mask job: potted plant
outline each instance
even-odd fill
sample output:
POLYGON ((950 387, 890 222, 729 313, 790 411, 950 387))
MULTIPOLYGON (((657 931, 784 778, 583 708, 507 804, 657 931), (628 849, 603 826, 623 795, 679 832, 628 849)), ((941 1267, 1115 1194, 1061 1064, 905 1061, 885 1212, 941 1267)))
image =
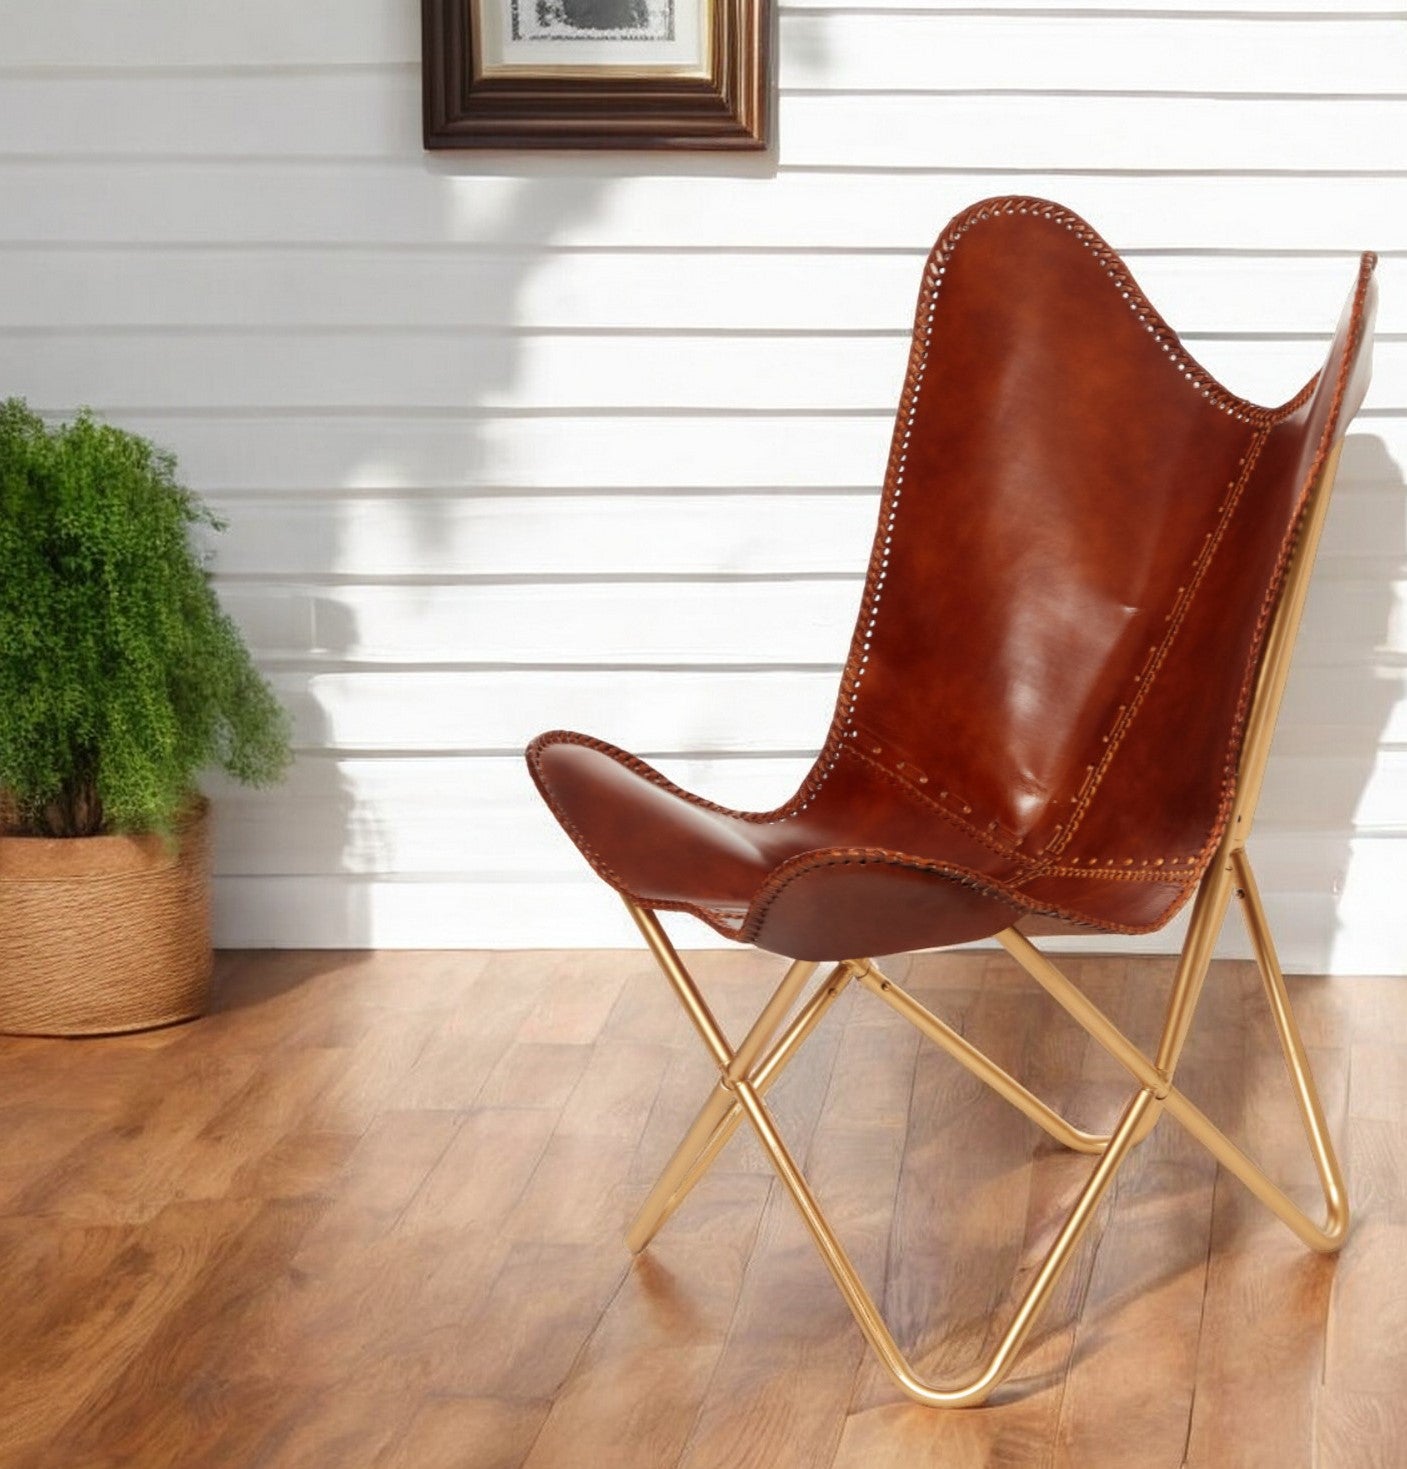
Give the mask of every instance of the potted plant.
POLYGON ((18 398, 0 404, 0 1032, 91 1035, 144 1028, 198 1015, 207 1004, 211 967, 208 810, 194 783, 201 769, 217 765, 244 782, 263 785, 279 778, 289 759, 287 716, 252 663, 237 628, 220 609, 192 539, 193 527, 219 523, 177 480, 174 457, 141 438, 82 414, 70 424, 50 428, 18 398))

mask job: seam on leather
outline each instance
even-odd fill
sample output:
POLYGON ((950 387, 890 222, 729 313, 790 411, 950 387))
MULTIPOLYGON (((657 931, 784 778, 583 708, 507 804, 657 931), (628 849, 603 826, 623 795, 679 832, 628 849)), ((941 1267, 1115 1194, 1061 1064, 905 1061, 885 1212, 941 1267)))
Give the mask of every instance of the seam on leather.
POLYGON ((853 743, 842 745, 841 752, 850 751, 863 755, 901 783, 907 791, 923 803, 932 803, 934 809, 989 845, 995 842, 1002 853, 1024 862, 1035 860, 1019 850, 1024 839, 994 819, 981 826, 962 820, 973 813, 973 804, 952 786, 946 776, 930 776, 903 747, 903 742, 876 725, 871 710, 869 722, 854 724, 853 743))
MULTIPOLYGON (((1145 862, 1140 866, 1126 866, 1134 859, 1106 859, 1106 865, 1098 865, 1092 860, 1088 867, 1078 866, 1054 865, 1023 881, 1034 881, 1048 877, 1062 877, 1100 881, 1132 882, 1180 887, 1185 886, 1185 877, 1182 872, 1166 866, 1157 870, 1150 870, 1150 864, 1145 862)), ((1197 857, 1157 859, 1161 862, 1177 862, 1196 863, 1197 857)))
POLYGON ((831 729, 811 772, 792 801, 771 815, 799 814, 813 802, 832 771, 843 742, 854 737, 854 717, 877 621, 897 520, 909 447, 927 366, 942 279, 958 243, 977 223, 1017 214, 1043 218, 1071 233, 1094 257, 1178 373, 1213 406, 1243 422, 1265 428, 1289 415, 1306 401, 1318 382, 1318 373, 1296 395, 1278 408, 1265 408, 1230 392, 1186 352, 1178 337, 1142 291, 1119 256, 1095 230, 1071 210, 1032 196, 1004 196, 981 201, 953 218, 929 253, 921 282, 913 337, 881 499, 879 526, 868 568, 856 634, 844 669, 831 729))
MULTIPOLYGON (((722 913, 695 904, 647 898, 632 891, 570 821, 549 791, 538 760, 542 749, 557 742, 580 744, 614 759, 635 774, 697 808, 748 822, 775 822, 810 806, 845 749, 866 758, 845 742, 854 736, 853 718, 888 566, 907 451, 920 393, 943 268, 958 240, 975 223, 1002 214, 1033 213, 1065 226, 1093 252, 1184 376, 1218 407, 1259 430, 1252 442, 1257 455, 1268 429, 1301 407, 1319 384, 1320 373, 1280 409, 1262 409, 1227 392, 1182 351, 1173 334, 1102 239, 1077 216, 1044 201, 1010 197, 973 206, 951 224, 931 251, 920 295, 914 341, 900 405, 903 434, 896 429, 880 512, 883 534, 876 537, 867 574, 859 628, 843 673, 837 703, 825 744, 796 796, 770 812, 738 812, 685 791, 641 760, 595 738, 562 730, 538 736, 526 752, 533 777, 554 815, 595 870, 612 887, 643 907, 694 914, 727 939, 750 943, 782 889, 814 867, 886 863, 946 877, 1010 907, 1095 931, 1135 935, 1161 929, 1188 900, 1225 830, 1236 788, 1241 742, 1265 637, 1281 596, 1285 575, 1301 536, 1310 493, 1338 436, 1338 422, 1362 334, 1366 294, 1377 256, 1363 255, 1348 336, 1323 432, 1301 492, 1291 531, 1286 537, 1260 609, 1226 751, 1221 804, 1206 842, 1196 857, 1149 859, 1153 865, 1186 863, 1184 871, 1146 871, 1123 858, 1124 865, 1055 866, 995 845, 975 827, 966 833, 1011 860, 1036 866, 1016 880, 1024 886, 1044 876, 1159 883, 1174 889, 1175 897, 1154 922, 1138 925, 1103 922, 1058 906, 1038 903, 1015 886, 995 885, 959 868, 880 849, 832 849, 831 855, 802 854, 775 867, 755 892, 749 918, 740 929, 728 924, 722 913)), ((927 798, 879 765, 878 771, 927 807, 927 798)), ((932 809, 952 822, 954 814, 933 803, 932 809)))
MULTIPOLYGON (((1332 445, 1336 442, 1342 406, 1361 340, 1367 291, 1379 258, 1374 252, 1365 252, 1361 257, 1346 341, 1319 444, 1303 483, 1290 530, 1283 543, 1257 617, 1226 748, 1219 805, 1204 844, 1196 856, 1183 859, 1187 864, 1182 901, 1168 915, 1167 922, 1192 893, 1215 853, 1223 835, 1235 801, 1243 736, 1260 668, 1262 648, 1280 601, 1284 582, 1301 537, 1310 496, 1321 475, 1332 445)), ((1299 407, 1321 380, 1318 373, 1302 393, 1286 407, 1299 407)))
POLYGON ((843 866, 895 866, 939 876, 1009 907, 1024 908, 1024 904, 1012 901, 1012 897, 968 869, 950 864, 939 863, 880 848, 841 848, 802 854, 779 865, 768 877, 755 897, 747 920, 740 932, 750 941, 759 932, 772 906, 793 883, 814 871, 843 866))
POLYGON ((1238 476, 1229 486, 1216 525, 1203 541, 1187 579, 1166 619, 1168 626, 1160 643, 1153 646, 1142 670, 1134 676, 1139 686, 1127 704, 1120 706, 1110 731, 1102 738, 1106 748, 1098 764, 1090 767, 1086 780, 1074 798, 1075 810, 1043 850, 1059 854, 1067 848, 1092 805, 1095 796, 1143 706, 1200 591, 1264 447, 1268 432, 1261 430, 1253 436, 1240 462, 1238 476))
POLYGON ((1095 931, 1133 935, 1154 931, 1164 925, 1185 899, 1187 893, 1180 889, 1173 907, 1149 925, 1129 925, 1097 920, 1057 905, 1045 903, 1015 889, 992 883, 971 870, 880 848, 848 848, 799 855, 776 868, 763 885, 738 936, 745 942, 754 942, 773 904, 792 883, 816 870, 840 866, 865 866, 896 867, 941 877, 1028 916, 1049 917, 1095 931))
POLYGON ((986 847, 995 854, 1012 861, 1026 869, 1037 865, 1036 860, 1002 843, 986 830, 975 826, 916 788, 899 774, 852 745, 844 745, 836 757, 847 756, 869 768, 903 795, 928 812, 937 815, 964 835, 986 847))

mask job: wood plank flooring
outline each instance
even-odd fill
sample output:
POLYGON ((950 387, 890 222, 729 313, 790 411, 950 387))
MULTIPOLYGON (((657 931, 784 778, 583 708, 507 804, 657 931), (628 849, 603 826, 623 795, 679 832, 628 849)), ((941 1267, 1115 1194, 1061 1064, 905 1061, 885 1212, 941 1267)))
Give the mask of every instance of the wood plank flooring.
MULTIPOLYGON (((871 1360, 790 1204, 744 1131, 645 1255, 632 1262, 620 1236, 711 1082, 708 1062, 663 982, 642 953, 222 954, 215 1013, 202 1022, 141 1036, 77 1042, 0 1039, 0 1465, 5 1469, 512 1469, 906 1469, 978 1467, 1380 1469, 1407 1464, 1407 979, 1291 980, 1292 993, 1349 1173, 1357 1227, 1338 1262, 1312 1256, 1166 1118, 1124 1169, 1005 1390, 985 1409, 936 1413, 903 1401, 871 1360)), ((867 993, 851 988, 770 1096, 780 1124, 899 1337, 931 1376, 962 1373, 993 1340, 1019 1284, 1038 1263, 1091 1162, 1060 1150, 867 993)), ((892 960, 892 975, 1085 1127, 1107 1127, 1125 1094, 1118 1070, 1000 955, 951 955, 892 960)), ((1181 1075, 1189 1094, 1309 1203, 1315 1179, 1252 968, 1216 965, 1181 1075)), ((1142 1045, 1152 1042, 1171 970, 1165 959, 1071 960, 1072 974, 1142 1045)), ((732 950, 691 960, 726 1029, 740 1036, 781 967, 764 956, 732 950)))

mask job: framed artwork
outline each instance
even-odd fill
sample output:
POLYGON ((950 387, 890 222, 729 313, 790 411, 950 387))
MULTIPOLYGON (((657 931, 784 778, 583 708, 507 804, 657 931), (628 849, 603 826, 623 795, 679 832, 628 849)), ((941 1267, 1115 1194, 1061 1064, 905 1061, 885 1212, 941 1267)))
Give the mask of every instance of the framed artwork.
POLYGON ((422 0, 424 142, 427 148, 599 148, 755 150, 767 147, 770 107, 770 0, 422 0))

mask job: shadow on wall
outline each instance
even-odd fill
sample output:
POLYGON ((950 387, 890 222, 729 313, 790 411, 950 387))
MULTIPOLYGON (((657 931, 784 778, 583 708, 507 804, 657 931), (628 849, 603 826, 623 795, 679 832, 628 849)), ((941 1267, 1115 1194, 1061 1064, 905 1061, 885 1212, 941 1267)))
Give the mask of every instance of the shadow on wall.
MULTIPOLYGON (((776 170, 771 155, 493 155, 426 156, 424 170, 443 193, 443 241, 466 242, 462 291, 491 299, 493 328, 463 330, 474 350, 445 352, 455 375, 435 385, 435 402, 390 424, 396 437, 347 462, 341 491, 374 496, 394 519, 384 543, 386 576, 370 593, 403 592, 394 648, 343 588, 322 587, 311 610, 316 659, 295 699, 300 752, 296 796, 309 818, 290 839, 297 872, 328 875, 298 883, 316 910, 290 894, 287 943, 300 923, 309 940, 371 946, 477 944, 478 915, 501 915, 502 905, 526 901, 510 872, 493 882, 494 857, 526 803, 519 749, 537 729, 509 727, 516 716, 486 709, 503 655, 466 645, 444 660, 444 631, 436 628, 436 588, 467 592, 496 571, 483 560, 485 544, 536 534, 531 515, 515 516, 507 504, 538 489, 510 459, 524 439, 523 419, 550 435, 560 419, 599 402, 591 381, 582 382, 582 403, 533 405, 524 360, 551 326, 522 325, 519 304, 534 272, 552 267, 558 253, 619 189, 664 175, 764 178, 776 170), (476 508, 491 502, 492 526, 476 535, 476 508), (493 437, 507 420, 518 420, 506 443, 493 437)), ((327 566, 363 568, 376 553, 355 521, 344 516, 324 545, 327 566)), ((385 375, 384 402, 400 402, 394 379, 406 364, 389 352, 378 370, 385 375)), ((550 665, 554 650, 545 646, 523 662, 550 665)), ((448 320, 480 316, 460 303, 448 320)), ((457 334, 448 326, 435 334, 453 342, 457 334)), ((560 719, 573 714, 564 697, 560 719)))
POLYGON ((1399 710, 1403 708, 1403 631, 1397 578, 1407 551, 1407 481, 1384 440, 1372 434, 1370 416, 1348 437, 1305 615, 1260 818, 1260 846, 1269 838, 1282 847, 1261 885, 1281 891, 1279 925, 1292 949, 1282 957, 1288 966, 1308 972, 1367 973, 1400 969, 1400 876, 1393 871, 1405 826, 1397 755, 1399 710))
MULTIPOLYGON (((297 844, 298 870, 328 875, 308 884, 315 892, 314 937, 365 947, 456 943, 464 904, 454 900, 453 850, 462 845, 467 868, 483 838, 455 818, 467 809, 487 809, 492 797, 474 791, 484 766, 477 731, 456 732, 455 714, 465 704, 454 671, 423 667, 415 627, 401 624, 402 646, 387 648, 364 622, 353 596, 326 587, 314 603, 312 636, 318 659, 298 708, 300 796, 308 801, 310 821, 297 844)), ((502 330, 471 332, 474 351, 456 355, 458 378, 438 385, 437 402, 394 423, 396 438, 348 466, 342 490, 378 492, 378 506, 398 512, 384 564, 392 585, 424 577, 421 618, 434 616, 429 581, 453 582, 469 570, 453 562, 464 533, 455 513, 463 496, 495 491, 495 456, 485 442, 483 416, 518 378, 525 339, 511 328, 524 283, 545 258, 538 249, 514 250, 525 239, 547 245, 593 212, 607 181, 566 176, 517 180, 513 203, 489 228, 462 215, 475 179, 427 159, 426 172, 447 177, 445 240, 473 239, 464 259, 463 292, 492 292, 502 330), (495 248, 491 272, 484 267, 485 248, 495 248), (444 477, 452 472, 457 489, 447 492, 444 477)), ((326 549, 328 567, 357 569, 357 581, 376 595, 386 587, 362 572, 376 554, 345 515, 326 549)), ((398 401, 393 379, 404 365, 392 352, 382 362, 388 403, 398 401)), ((456 664, 477 665, 476 650, 465 647, 456 664)))
MULTIPOLYGON (((1392 651, 1397 632, 1397 570, 1407 552, 1407 485, 1384 440, 1369 433, 1349 432, 1313 577, 1249 848, 1283 968, 1294 973, 1365 973, 1400 969, 1400 954, 1390 919, 1400 906, 1386 882, 1404 823, 1392 818, 1403 803, 1394 778, 1394 721, 1402 702, 1401 653, 1392 651)), ((1252 950, 1240 915, 1229 909, 1217 953, 1223 957, 1249 958, 1252 950)), ((1181 942, 1186 916, 1166 933, 1181 942)))

